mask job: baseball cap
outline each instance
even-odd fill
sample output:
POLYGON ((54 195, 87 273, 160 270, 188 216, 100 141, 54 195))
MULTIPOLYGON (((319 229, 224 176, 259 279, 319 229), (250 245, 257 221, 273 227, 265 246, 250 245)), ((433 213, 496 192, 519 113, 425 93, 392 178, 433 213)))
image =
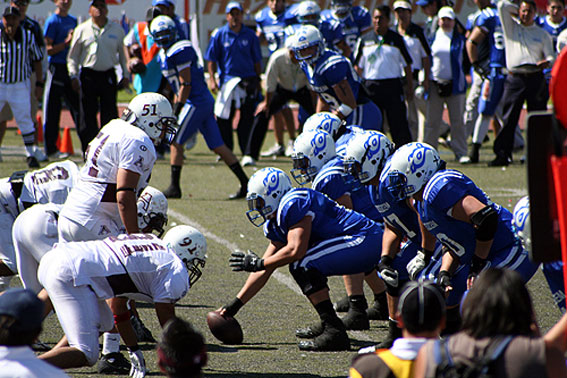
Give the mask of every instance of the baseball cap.
POLYGON ((29 289, 11 289, 4 292, 4 294, 0 295, 0 315, 7 315, 15 319, 14 323, 10 328, 10 330, 20 332, 30 331, 38 329, 42 325, 44 305, 42 301, 29 289))
POLYGON ((228 3, 225 9, 225 13, 230 13, 232 9, 238 9, 243 12, 243 8, 241 4, 235 1, 232 1, 228 3))
POLYGON ((417 0, 416 4, 419 6, 426 6, 434 2, 436 0, 417 0))
POLYGON ((393 3, 393 8, 394 10, 399 9, 406 9, 411 11, 412 9, 411 3, 407 2, 409 1, 402 0, 398 0, 393 3))
POLYGON ((19 17, 22 15, 17 7, 9 6, 7 7, 6 7, 3 13, 3 17, 12 16, 19 17))
POLYGON ((106 0, 94 0, 90 1, 90 6, 93 6, 98 3, 104 3, 106 6, 106 0))
POLYGON ((152 0, 152 6, 162 5, 169 6, 171 5, 176 6, 176 0, 152 0))
POLYGON ((437 13, 438 18, 444 18, 455 19, 455 14, 452 8, 448 6, 444 6, 439 10, 438 15, 437 13))
POLYGON ((398 312, 400 313, 406 329, 413 333, 421 331, 430 331, 435 329, 439 324, 446 311, 445 299, 439 286, 432 281, 411 281, 406 284, 402 290, 398 305, 398 312))

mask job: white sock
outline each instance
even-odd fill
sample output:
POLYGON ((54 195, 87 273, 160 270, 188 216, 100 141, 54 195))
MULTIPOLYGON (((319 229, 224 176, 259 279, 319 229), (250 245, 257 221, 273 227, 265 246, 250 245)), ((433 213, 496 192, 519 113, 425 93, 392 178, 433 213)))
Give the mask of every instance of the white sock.
POLYGON ((113 333, 105 332, 103 335, 103 345, 102 354, 105 355, 110 353, 114 353, 119 352, 120 340, 120 335, 117 333, 113 333))

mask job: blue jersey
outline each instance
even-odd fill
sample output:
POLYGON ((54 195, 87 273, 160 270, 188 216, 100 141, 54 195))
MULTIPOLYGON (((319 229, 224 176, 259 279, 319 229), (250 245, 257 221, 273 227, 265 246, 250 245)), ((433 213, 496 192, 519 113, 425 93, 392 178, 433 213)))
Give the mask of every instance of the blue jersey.
POLYGON ((329 105, 332 110, 337 110, 341 103, 332 87, 336 85, 343 80, 346 79, 351 87, 355 100, 358 95, 360 87, 360 79, 358 75, 354 70, 350 61, 338 53, 327 48, 316 61, 313 65, 301 64, 302 69, 306 75, 312 90, 320 95, 325 102, 329 105))
POLYGON ((204 79, 203 67, 199 62, 197 55, 190 41, 183 40, 175 43, 166 52, 162 49, 159 55, 159 60, 163 76, 167 79, 174 93, 178 93, 180 88, 179 81, 179 72, 190 67, 191 75, 191 91, 186 102, 194 103, 215 102, 209 91, 204 79))
POLYGON ((310 247, 323 241, 342 236, 348 236, 368 232, 378 232, 379 226, 373 221, 361 214, 338 204, 330 199, 325 195, 312 189, 304 188, 294 188, 284 195, 279 205, 276 218, 268 220, 264 226, 264 232, 267 238, 275 242, 287 243, 287 235, 291 227, 295 225, 306 216, 312 216, 312 224, 309 242, 310 247))
POLYGON ((346 130, 335 142, 336 155, 343 157, 346 153, 346 147, 348 143, 355 135, 355 133, 364 132, 364 130, 358 126, 354 125, 346 126, 346 130))
MULTIPOLYGON (((52 40, 54 45, 64 42, 68 35, 70 30, 74 30, 77 25, 77 20, 74 16, 68 15, 64 17, 54 13, 45 21, 44 30, 44 37, 48 37, 52 40)), ((59 63, 66 64, 69 48, 67 45, 63 50, 56 54, 47 56, 50 63, 59 63)))
POLYGON ((247 78, 256 77, 255 64, 260 63, 262 59, 259 40, 253 30, 243 25, 239 33, 233 32, 227 24, 213 31, 204 59, 217 63, 218 67, 220 83, 221 87, 227 81, 234 77, 247 78))
POLYGON ((468 264, 474 254, 476 245, 475 230, 472 224, 457 220, 449 215, 453 206, 461 199, 469 195, 474 197, 481 202, 495 209, 499 218, 498 227, 488 257, 490 261, 498 252, 511 248, 519 243, 512 228, 512 214, 507 210, 492 202, 485 193, 472 182, 468 177, 455 170, 442 170, 433 175, 424 188, 423 201, 417 201, 417 208, 426 229, 435 235, 437 239, 459 257, 461 264, 468 264))
POLYGON ((542 28, 550 34, 552 38, 554 48, 556 48, 558 35, 564 30, 567 29, 567 18, 563 16, 561 23, 557 24, 551 23, 549 16, 541 16, 535 19, 538 26, 542 28))
POLYGON ((344 169, 344 162, 340 157, 336 156, 324 165, 314 179, 312 186, 313 189, 326 195, 335 201, 343 195, 349 195, 352 201, 353 209, 371 219, 378 222, 382 222, 382 217, 374 205, 375 187, 363 185, 347 173, 344 169))
POLYGON ((190 35, 190 30, 189 25, 186 20, 176 15, 173 19, 175 23, 177 32, 177 36, 179 40, 191 40, 190 35))
POLYGON ((490 67, 506 67, 505 48, 504 37, 500 20, 496 9, 492 7, 487 7, 481 11, 476 20, 476 25, 484 31, 487 35, 489 47, 489 63, 490 67))
POLYGON ((268 48, 271 53, 275 52, 278 49, 284 47, 285 35, 284 29, 288 25, 285 11, 278 15, 274 14, 269 7, 265 7, 255 15, 255 20, 257 24, 257 28, 264 36, 268 44, 268 48))
POLYGON ((342 18, 337 17, 334 11, 330 10, 325 10, 321 12, 321 18, 324 20, 333 20, 337 21, 341 24, 346 43, 347 43, 352 51, 354 51, 357 39, 363 32, 372 27, 372 22, 370 13, 365 7, 357 6, 353 6, 348 14, 342 18))
MULTIPOLYGON (((325 42, 326 47, 332 50, 337 51, 336 44, 345 39, 341 26, 338 22, 334 21, 320 20, 316 26, 321 33, 325 42)), ((285 34, 286 38, 296 33, 303 25, 298 23, 287 26, 285 29, 285 34)))

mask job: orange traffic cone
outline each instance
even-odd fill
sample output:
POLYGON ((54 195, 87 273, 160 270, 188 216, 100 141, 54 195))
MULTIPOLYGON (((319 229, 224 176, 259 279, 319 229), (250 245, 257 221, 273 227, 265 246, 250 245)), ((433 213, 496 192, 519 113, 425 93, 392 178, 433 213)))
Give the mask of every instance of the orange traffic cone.
POLYGON ((63 133, 63 135, 59 149, 62 153, 68 153, 68 154, 73 156, 74 152, 70 130, 70 129, 71 128, 65 127, 63 133))
POLYGON ((38 113, 36 117, 37 127, 37 141, 38 143, 42 143, 44 141, 43 130, 42 116, 38 113))
POLYGON ((61 135, 59 132, 56 142, 56 146, 59 151, 61 151, 61 135))

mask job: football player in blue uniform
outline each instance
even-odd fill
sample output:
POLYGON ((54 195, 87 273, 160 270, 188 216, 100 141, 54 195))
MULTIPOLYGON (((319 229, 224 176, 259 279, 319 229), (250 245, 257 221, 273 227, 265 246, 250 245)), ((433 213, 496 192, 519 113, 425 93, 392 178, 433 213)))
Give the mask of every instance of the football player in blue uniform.
POLYGON ((325 20, 336 20, 341 24, 347 43, 352 51, 354 51, 356 41, 359 37, 372 29, 372 25, 371 16, 368 10, 364 7, 352 5, 352 0, 331 0, 331 9, 323 11, 321 16, 325 20))
POLYGON ((285 37, 284 29, 289 23, 289 19, 285 17, 287 16, 285 0, 268 0, 268 6, 263 8, 256 14, 255 19, 257 26, 257 33, 261 39, 263 39, 267 42, 270 53, 272 53, 281 48, 284 47, 285 37))
POLYGON ((501 99, 503 94, 506 77, 504 71, 506 64, 504 37, 496 7, 491 4, 490 0, 476 0, 481 10, 475 21, 475 25, 468 38, 466 46, 469 58, 472 63, 474 70, 484 79, 478 106, 479 115, 475 123, 472 142, 472 149, 469 157, 471 163, 478 163, 480 148, 488 130, 490 122, 495 115, 502 120, 502 108, 501 99), (483 66, 480 62, 479 56, 485 41, 489 47, 488 67, 483 66))
MULTIPOLYGON (((411 260, 419 253, 424 253, 420 250, 421 242, 421 234, 412 230, 419 230, 419 222, 417 214, 411 203, 394 198, 380 183, 380 175, 388 169, 390 158, 385 163, 371 152, 375 150, 373 141, 362 134, 358 134, 347 143, 343 159, 345 170, 360 183, 378 191, 377 195, 371 197, 374 202, 373 204, 378 210, 383 218, 384 230, 381 261, 378 267, 380 275, 386 284, 389 313, 389 329, 387 338, 377 345, 378 348, 390 348, 394 340, 402 336, 395 319, 399 295, 399 289, 410 279, 417 279, 418 275, 413 267, 407 267, 411 260)), ((439 258, 433 258, 427 261, 427 267, 422 276, 427 277, 440 268, 439 258)), ((436 245, 437 256, 440 252, 440 246, 436 245)), ((435 254, 431 252, 427 256, 435 254)))
MULTIPOLYGON (((566 309, 563 270, 563 262, 561 261, 542 263, 542 270, 552 294, 553 301, 558 307, 561 312, 565 313, 566 309)), ((512 223, 517 236, 521 241, 525 249, 530 253, 532 248, 531 241, 530 203, 528 195, 518 201, 513 211, 513 218, 512 223)))
MULTIPOLYGON (((473 285, 478 274, 488 266, 512 269, 521 274, 526 283, 533 275, 538 267, 529 260, 527 253, 514 233, 512 225, 512 214, 504 208, 492 202, 484 192, 474 184, 471 179, 457 171, 443 168, 438 152, 431 146, 421 143, 409 143, 397 150, 392 157, 388 170, 382 177, 389 192, 400 200, 413 198, 422 226, 422 246, 424 251, 432 251, 435 246, 435 239, 442 243, 445 249, 437 282, 448 292, 447 304, 449 309, 457 309, 464 292, 473 285)), ((454 331, 450 324, 458 325, 457 311, 447 312, 448 328, 454 331)), ((418 261, 424 257, 418 254, 411 263, 421 266, 426 266, 418 261)))
POLYGON ((323 194, 311 189, 301 188, 293 189, 289 178, 282 170, 269 167, 256 172, 249 181, 247 198, 249 210, 247 212, 248 219, 256 226, 263 226, 264 234, 270 241, 262 259, 253 253, 233 252, 229 265, 236 271, 246 271, 253 272, 233 301, 222 308, 220 313, 232 316, 262 288, 276 268, 289 265, 290 272, 301 289, 315 308, 323 325, 320 335, 311 340, 302 341, 298 344, 300 349, 314 351, 349 350, 350 344, 344 325, 335 312, 330 297, 326 278, 330 276, 359 273, 366 271, 378 261, 378 251, 377 246, 382 236, 382 231, 379 225, 361 214, 339 205, 323 194))
POLYGON ((319 94, 316 111, 323 111, 329 109, 342 120, 346 120, 347 124, 355 124, 364 129, 372 129, 380 131, 382 127, 382 116, 377 106, 365 96, 359 77, 348 59, 335 52, 325 48, 322 36, 318 29, 311 25, 304 25, 297 31, 291 48, 302 69, 305 73, 312 90, 319 94))
POLYGON ((340 23, 334 20, 324 20, 320 17, 321 9, 315 1, 306 0, 291 6, 288 13, 288 21, 292 23, 285 30, 286 37, 293 35, 304 25, 308 24, 317 27, 321 33, 328 49, 335 50, 342 53, 346 58, 351 56, 352 50, 345 41, 345 37, 340 23))
POLYGON ((558 36, 563 30, 567 29, 567 19, 565 16, 565 2, 562 0, 549 0, 547 6, 547 15, 543 15, 536 18, 536 24, 541 27, 551 35, 553 40, 553 47, 557 46, 557 40, 558 36))
POLYGON ((344 156, 344 149, 349 140, 358 132, 363 132, 363 129, 355 125, 351 125, 347 126, 345 121, 342 121, 339 117, 332 113, 324 111, 313 114, 307 119, 303 127, 303 132, 319 129, 325 131, 331 135, 335 143, 336 155, 344 156))
MULTIPOLYGON (((305 131, 299 136, 294 145, 292 176, 300 186, 312 181, 312 189, 321 192, 341 205, 361 213, 375 221, 381 223, 382 218, 373 203, 373 198, 376 194, 373 187, 365 187, 351 177, 343 170, 343 159, 335 154, 334 142, 331 135, 321 129, 305 131)), ((370 317, 383 321, 387 308, 384 284, 379 279, 373 267, 363 274, 343 277, 348 297, 346 301, 348 313, 342 320, 347 329, 355 330, 368 329, 370 317), (365 276, 373 291, 376 300, 371 311, 367 313, 368 308, 363 290, 363 281, 365 276)), ((377 161, 385 160, 393 151, 393 145, 383 134, 373 131, 366 131, 366 137, 374 141, 374 156, 377 161)), ((300 337, 306 337, 312 332, 308 329, 298 330, 296 335, 300 337)))
MULTIPOLYGON (((150 31, 157 45, 162 48, 159 55, 159 60, 163 75, 168 81, 174 93, 174 113, 178 120, 179 128, 175 139, 171 145, 171 154, 170 158, 171 170, 171 184, 163 193, 168 198, 181 198, 180 178, 183 161, 183 144, 198 131, 202 133, 209 149, 219 155, 240 181, 241 186, 238 192, 230 196, 231 199, 241 198, 245 196, 248 179, 236 157, 233 153, 224 143, 213 114, 214 100, 208 89, 204 79, 203 68, 190 41, 177 39, 175 24, 172 19, 166 16, 157 16, 150 25, 150 31)), ((149 107, 148 112, 153 111, 149 107)))

